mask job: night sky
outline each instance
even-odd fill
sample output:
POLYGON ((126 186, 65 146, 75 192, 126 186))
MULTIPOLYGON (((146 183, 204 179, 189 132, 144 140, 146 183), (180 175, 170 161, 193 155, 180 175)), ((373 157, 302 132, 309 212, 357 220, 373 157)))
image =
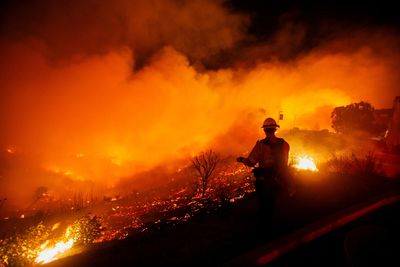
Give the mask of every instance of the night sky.
MULTIPOLYGON (((242 13, 250 14, 251 21, 247 29, 247 33, 254 38, 249 38, 240 45, 243 48, 256 44, 272 42, 274 37, 282 28, 286 23, 290 23, 300 28, 305 31, 305 35, 303 39, 289 50, 283 52, 278 49, 274 50, 274 55, 281 60, 290 60, 327 42, 338 37, 343 37, 352 36, 353 33, 362 31, 367 33, 383 29, 389 30, 393 33, 399 33, 400 27, 400 18, 394 1, 321 1, 297 1, 251 0, 247 1, 235 0, 227 1, 227 5, 232 9, 242 13)), ((296 27, 292 30, 296 31, 296 27)))
POLYGON ((267 35, 274 31, 278 25, 280 19, 284 16, 291 13, 295 15, 298 20, 307 24, 308 26, 318 28, 316 24, 329 22, 334 23, 338 26, 369 27, 370 26, 389 26, 398 28, 400 21, 396 7, 396 3, 393 1, 322 1, 289 1, 253 0, 245 1, 237 0, 227 1, 232 8, 242 12, 247 12, 253 15, 252 23, 249 32, 259 36, 267 35))

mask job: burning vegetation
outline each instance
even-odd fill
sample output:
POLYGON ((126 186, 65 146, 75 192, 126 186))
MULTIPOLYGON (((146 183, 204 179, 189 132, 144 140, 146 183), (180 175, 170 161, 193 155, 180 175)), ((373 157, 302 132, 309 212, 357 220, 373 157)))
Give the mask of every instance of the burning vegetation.
POLYGON ((397 30, 389 27, 355 28, 350 36, 343 33, 342 28, 330 34, 320 34, 330 38, 315 43, 307 39, 313 29, 299 22, 296 11, 280 16, 277 30, 266 36, 257 36, 250 14, 231 7, 228 1, 197 0, 189 1, 130 1, 118 0, 100 5, 94 0, 79 2, 38 0, 26 5, 9 1, 0 12, 0 71, 0 127, 0 264, 13 265, 43 264, 86 248, 91 244, 126 238, 132 235, 190 221, 194 217, 235 203, 253 193, 254 187, 250 169, 235 164, 234 157, 245 154, 263 134, 259 124, 267 116, 279 115, 281 131, 276 133, 289 142, 293 180, 305 183, 329 173, 342 177, 368 177, 362 182, 368 187, 384 176, 398 177, 399 117, 399 97, 392 110, 388 108, 394 96, 398 93, 400 61, 397 30))
MULTIPOLYGON (((194 158, 190 164, 175 171, 164 178, 170 180, 161 186, 152 188, 146 191, 134 191, 116 196, 108 197, 84 206, 78 200, 74 209, 60 210, 48 210, 46 214, 25 212, 30 215, 24 218, 8 218, 2 221, 2 229, 6 230, 8 221, 10 226, 21 224, 18 231, 11 233, 2 232, 0 254, 2 263, 10 266, 23 264, 27 265, 47 263, 56 259, 77 253, 89 248, 91 243, 104 242, 119 239, 124 239, 139 233, 152 232, 186 223, 190 223, 192 218, 213 212, 242 200, 254 192, 254 179, 251 174, 251 169, 237 164, 233 157, 223 158, 217 158, 216 153, 211 150, 194 158), (198 169, 198 163, 205 164, 206 160, 212 160, 210 164, 202 167, 210 167, 206 184, 198 169), (61 218, 65 218, 56 223, 50 223, 61 218), (28 226, 39 220, 36 226, 28 226)), ((298 185, 317 184, 335 183, 335 178, 326 174, 330 174, 355 179, 358 188, 371 190, 377 188, 383 180, 379 159, 372 154, 368 154, 364 159, 353 154, 351 157, 342 156, 333 158, 317 167, 315 162, 308 156, 297 156, 292 165, 292 177, 293 183, 298 185)))
MULTIPOLYGON (((179 180, 179 184, 173 183, 167 188, 158 188, 149 192, 139 192, 127 194, 123 197, 106 198, 102 201, 94 205, 83 207, 81 213, 78 209, 70 211, 69 215, 64 212, 60 215, 68 218, 60 225, 60 221, 52 226, 47 224, 60 216, 59 211, 54 211, 45 215, 37 214, 24 219, 41 220, 47 223, 41 222, 35 226, 23 230, 21 226, 19 231, 11 234, 3 232, 1 241, 2 247, 0 253, 2 263, 10 266, 24 264, 30 265, 34 263, 42 264, 78 252, 94 242, 103 242, 118 239, 123 239, 132 234, 159 229, 168 225, 174 225, 187 222, 192 217, 199 213, 208 212, 220 208, 223 204, 236 202, 254 191, 250 175, 247 169, 230 164, 225 159, 223 168, 219 168, 215 179, 210 179, 207 188, 192 186, 198 184, 197 177, 187 186, 179 180), (66 226, 65 223, 82 213, 94 212, 102 217, 88 215, 82 216, 66 226)), ((3 228, 7 220, 12 224, 22 223, 22 218, 10 218, 3 222, 3 228)), ((178 172, 188 175, 193 167, 191 166, 178 172)))
POLYGON ((21 233, 10 236, 1 241, 0 255, 2 263, 8 266, 29 266, 35 263, 44 264, 55 260, 69 251, 73 246, 86 245, 94 242, 99 238, 101 230, 101 223, 98 217, 94 216, 84 216, 65 228, 64 231, 60 231, 60 222, 56 223, 51 228, 41 223, 31 227, 21 233))
POLYGON ((313 159, 311 157, 307 156, 298 156, 295 161, 294 167, 301 170, 309 170, 314 172, 319 170, 318 169, 315 164, 313 159))

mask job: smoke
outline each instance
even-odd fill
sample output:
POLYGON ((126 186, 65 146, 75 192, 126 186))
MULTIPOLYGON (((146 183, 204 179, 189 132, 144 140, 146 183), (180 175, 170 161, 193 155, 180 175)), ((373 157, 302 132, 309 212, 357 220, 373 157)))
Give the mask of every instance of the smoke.
POLYGON ((1 93, 0 141, 2 160, 0 193, 15 201, 21 198, 25 203, 37 186, 47 186, 52 189, 77 185, 71 181, 90 181, 112 187, 123 177, 129 177, 160 165, 184 159, 210 147, 226 154, 242 153, 249 150, 257 137, 262 137, 260 125, 266 116, 277 117, 281 110, 284 114, 284 120, 280 122, 282 130, 297 127, 311 129, 330 129, 330 113, 334 107, 361 100, 368 101, 378 108, 391 106, 393 98, 398 92, 399 79, 397 72, 399 65, 398 40, 390 31, 356 32, 351 36, 338 36, 308 51, 303 51, 284 60, 272 56, 280 47, 292 55, 290 47, 299 45, 305 37, 300 31, 290 43, 290 32, 298 32, 290 27, 284 27, 275 42, 255 44, 247 47, 243 56, 235 56, 230 66, 211 70, 199 66, 221 51, 244 51, 235 44, 247 37, 243 27, 249 22, 246 16, 233 14, 218 1, 117 1, 103 6, 94 1, 81 2, 59 1, 44 4, 40 1, 9 6, 10 15, 2 18, 8 30, 0 45, 1 93), (133 70, 132 66, 137 65, 142 61, 140 69, 133 70), (17 196, 12 196, 16 190, 20 191, 17 196))
POLYGON ((221 6, 221 1, 203 0, 186 1, 176 0, 166 0, 162 1, 152 0, 140 1, 118 0, 110 2, 100 2, 95 0, 77 1, 62 0, 56 1, 36 0, 38 1, 23 1, 5 4, 2 22, 2 35, 9 39, 25 41, 28 36, 40 39, 46 48, 45 52, 49 58, 58 60, 62 59, 67 60, 77 56, 83 57, 98 54, 106 54, 115 50, 127 47, 135 52, 135 66, 141 66, 155 53, 161 48, 167 45, 171 46, 195 62, 203 60, 224 49, 230 48, 245 37, 243 30, 249 22, 246 16, 232 13, 221 6))

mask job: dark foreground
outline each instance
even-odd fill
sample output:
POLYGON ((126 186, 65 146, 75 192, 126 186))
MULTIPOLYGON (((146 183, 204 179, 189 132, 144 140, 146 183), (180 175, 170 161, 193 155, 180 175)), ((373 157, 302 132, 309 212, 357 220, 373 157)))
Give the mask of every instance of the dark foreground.
MULTIPOLYGON (((397 188, 397 183, 389 183, 367 190, 347 181, 337 181, 333 183, 319 183, 303 184, 295 195, 291 197, 284 195, 279 199, 277 212, 270 224, 261 223, 257 215, 257 204, 253 194, 238 203, 228 204, 216 212, 199 214, 188 222, 175 226, 167 225, 158 229, 151 229, 145 232, 134 234, 125 240, 99 244, 81 254, 61 259, 47 265, 52 266, 211 266, 219 266, 232 263, 239 257, 248 253, 264 245, 311 224, 373 197, 397 188)), ((277 266, 288 266, 297 265, 295 258, 291 258, 284 262, 285 257, 277 266)), ((347 264, 347 261, 342 259, 341 263, 347 264)), ((331 266, 346 266, 340 264, 331 266)))
POLYGON ((322 266, 329 267, 340 266, 344 267, 359 266, 400 266, 400 245, 399 241, 400 237, 400 201, 380 208, 357 220, 342 227, 328 233, 313 241, 300 246, 273 262, 268 266, 272 267, 295 266, 322 266))

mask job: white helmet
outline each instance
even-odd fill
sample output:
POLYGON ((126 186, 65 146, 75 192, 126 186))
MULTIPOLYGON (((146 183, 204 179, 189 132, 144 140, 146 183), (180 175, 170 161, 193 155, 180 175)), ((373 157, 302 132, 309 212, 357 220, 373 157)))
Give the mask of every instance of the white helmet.
POLYGON ((276 129, 276 128, 280 127, 273 118, 267 118, 266 120, 265 118, 264 124, 263 122, 262 128, 272 128, 276 129))

